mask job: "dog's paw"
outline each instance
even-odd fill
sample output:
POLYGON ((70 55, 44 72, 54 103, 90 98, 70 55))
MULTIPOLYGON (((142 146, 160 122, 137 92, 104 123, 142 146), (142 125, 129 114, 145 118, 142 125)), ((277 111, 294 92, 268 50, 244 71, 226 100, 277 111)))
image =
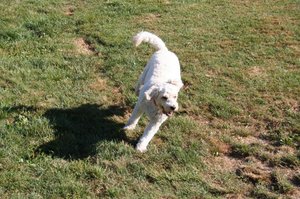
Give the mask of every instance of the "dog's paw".
POLYGON ((127 126, 123 127, 123 130, 134 130, 136 126, 137 125, 132 124, 130 125, 125 125, 127 126))
POLYGON ((136 146, 136 150, 142 153, 146 152, 147 150, 147 146, 143 146, 142 144, 138 143, 136 146))

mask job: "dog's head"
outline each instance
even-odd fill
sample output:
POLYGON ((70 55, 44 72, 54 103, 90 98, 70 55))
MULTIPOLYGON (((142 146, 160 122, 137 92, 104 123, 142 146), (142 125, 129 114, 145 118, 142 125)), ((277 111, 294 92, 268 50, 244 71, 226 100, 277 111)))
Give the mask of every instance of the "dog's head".
POLYGON ((170 117, 174 112, 178 110, 178 104, 177 100, 179 91, 182 86, 181 82, 176 83, 172 82, 167 82, 169 83, 165 83, 153 86, 145 92, 145 96, 147 100, 153 100, 155 105, 165 114, 170 117))

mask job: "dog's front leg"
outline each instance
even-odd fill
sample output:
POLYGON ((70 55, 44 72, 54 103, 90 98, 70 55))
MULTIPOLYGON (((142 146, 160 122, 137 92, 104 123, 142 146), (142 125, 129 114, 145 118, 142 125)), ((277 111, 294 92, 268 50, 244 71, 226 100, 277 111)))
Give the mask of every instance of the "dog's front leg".
POLYGON ((135 129, 136 126, 139 120, 143 113, 141 106, 141 104, 139 101, 135 106, 133 112, 124 128, 122 129, 127 130, 131 130, 135 129))
POLYGON ((152 119, 150 119, 150 122, 146 128, 142 136, 139 140, 136 146, 136 149, 141 152, 145 152, 147 150, 147 146, 153 137, 157 132, 162 123, 167 119, 167 117, 163 115, 163 116, 157 119, 158 118, 152 119))

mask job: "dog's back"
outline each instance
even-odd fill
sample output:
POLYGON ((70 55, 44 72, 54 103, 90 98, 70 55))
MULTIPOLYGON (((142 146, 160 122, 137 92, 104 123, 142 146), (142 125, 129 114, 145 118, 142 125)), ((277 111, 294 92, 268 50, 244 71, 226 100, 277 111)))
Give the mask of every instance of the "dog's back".
POLYGON ((161 50, 154 53, 151 58, 147 64, 146 68, 148 69, 144 80, 145 82, 143 83, 151 83, 149 84, 156 83, 162 83, 170 81, 175 81, 173 80, 181 81, 180 68, 180 66, 179 61, 177 57, 173 52, 166 50, 161 50))
POLYGON ((147 32, 141 32, 133 37, 133 42, 136 47, 143 42, 149 43, 158 50, 153 54, 151 58, 148 62, 146 66, 142 75, 141 75, 139 84, 142 85, 149 84, 147 85, 169 82, 177 82, 178 84, 182 84, 180 72, 180 66, 179 61, 176 55, 172 52, 168 50, 164 42, 157 36, 151 33, 147 32))

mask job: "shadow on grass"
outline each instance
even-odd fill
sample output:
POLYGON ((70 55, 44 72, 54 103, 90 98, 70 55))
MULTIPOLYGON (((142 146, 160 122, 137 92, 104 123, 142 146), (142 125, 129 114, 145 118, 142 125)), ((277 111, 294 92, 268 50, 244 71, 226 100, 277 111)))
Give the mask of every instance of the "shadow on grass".
POLYGON ((116 115, 119 116, 123 115, 125 109, 118 106, 103 107, 96 104, 85 104, 78 107, 67 109, 58 109, 56 108, 47 110, 44 115, 48 119, 55 130, 55 139, 38 147, 37 152, 39 153, 43 153, 66 159, 80 159, 95 155, 96 153, 96 146, 98 142, 105 141, 124 141, 132 145, 132 141, 128 140, 122 128, 124 124, 114 121, 111 117, 116 115))

